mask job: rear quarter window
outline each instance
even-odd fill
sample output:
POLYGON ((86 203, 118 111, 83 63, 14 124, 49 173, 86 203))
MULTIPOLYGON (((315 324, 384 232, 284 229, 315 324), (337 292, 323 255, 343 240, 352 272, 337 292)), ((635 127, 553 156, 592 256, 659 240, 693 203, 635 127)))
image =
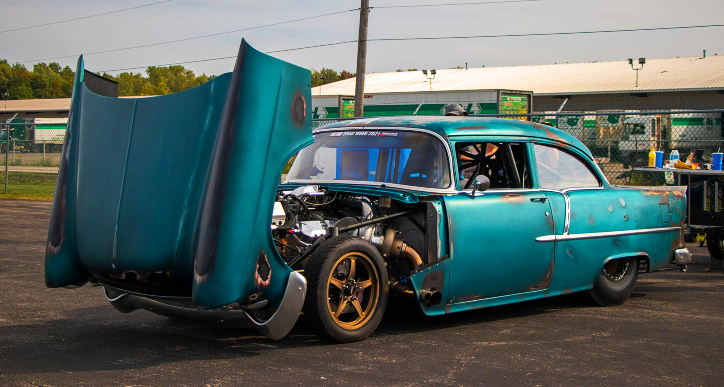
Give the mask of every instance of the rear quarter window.
POLYGON ((534 147, 539 181, 541 188, 558 190, 572 188, 577 188, 600 187, 601 184, 599 180, 590 169, 588 165, 576 157, 558 148, 536 144, 534 147))

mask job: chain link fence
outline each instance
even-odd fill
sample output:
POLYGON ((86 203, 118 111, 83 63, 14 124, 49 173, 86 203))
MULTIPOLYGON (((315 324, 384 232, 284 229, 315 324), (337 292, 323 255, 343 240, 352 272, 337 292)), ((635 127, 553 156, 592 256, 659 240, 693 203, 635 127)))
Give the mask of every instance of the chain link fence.
POLYGON ((56 183, 67 122, 67 119, 12 119, 0 125, 0 193, 5 197, 40 199, 46 199, 52 197, 56 183))
MULTIPOLYGON (((552 126, 571 134, 585 144, 591 151, 602 170, 612 184, 635 185, 661 185, 674 182, 665 180, 664 174, 649 174, 636 172, 632 168, 648 166, 650 149, 663 151, 667 161, 672 150, 677 150, 684 162, 692 151, 701 153, 701 165, 711 164, 712 153, 724 148, 724 110, 701 110, 696 111, 665 111, 645 112, 623 111, 572 113, 545 112, 522 115, 477 115, 483 117, 496 117, 525 120, 552 126)), ((51 198, 54 192, 67 119, 37 119, 12 119, 0 126, 0 197, 51 198)), ((314 119, 313 129, 331 123, 354 118, 314 119)))
POLYGON ((532 121, 546 124, 564 131, 575 137, 588 147, 604 173, 612 184, 637 185, 661 185, 665 183, 673 184, 673 177, 669 174, 668 181, 664 181, 665 175, 658 174, 636 173, 633 168, 649 166, 649 154, 651 150, 663 151, 665 167, 673 150, 677 151, 683 163, 692 152, 696 153, 703 166, 712 163, 712 153, 720 150, 724 144, 724 110, 699 111, 614 112, 613 112, 544 114, 533 115, 528 118, 532 121))

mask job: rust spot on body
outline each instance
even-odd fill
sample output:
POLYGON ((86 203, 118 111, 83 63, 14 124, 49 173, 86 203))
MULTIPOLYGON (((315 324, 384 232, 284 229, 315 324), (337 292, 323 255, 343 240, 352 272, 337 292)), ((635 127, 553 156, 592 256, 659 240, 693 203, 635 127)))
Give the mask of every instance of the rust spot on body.
POLYGON ((521 194, 506 194, 502 199, 507 202, 516 203, 520 203, 524 202, 524 196, 521 194))
POLYGON ((458 129, 487 129, 487 126, 482 125, 478 125, 476 126, 471 126, 461 127, 458 129))
POLYGON ((266 254, 262 250, 258 256, 254 278, 255 278, 255 284, 258 289, 262 289, 267 287, 270 283, 271 277, 271 268, 266 254))
POLYGON ((592 215, 590 215, 589 218, 589 223, 592 225, 594 225, 594 219, 592 215))
POLYGON ((298 126, 304 127, 306 120, 307 109, 306 108, 307 105, 304 97, 301 93, 297 92, 295 95, 291 105, 291 116, 292 122, 298 126))
POLYGON ((567 141, 559 136, 553 132, 547 127, 538 123, 531 123, 534 127, 534 128, 542 131, 545 132, 546 136, 547 137, 554 140, 568 144, 568 141, 567 141))
POLYGON ((437 288, 441 293, 444 288, 444 281, 445 273, 442 271, 433 271, 427 274, 423 280, 422 287, 424 289, 437 288))
POLYGON ((525 290, 527 291, 540 290, 548 288, 551 283, 554 269, 555 260, 556 259, 552 258, 547 271, 545 275, 541 279, 539 283, 530 287, 525 290))
POLYGON ((471 295, 473 296, 468 296, 459 298, 456 302, 466 302, 478 300, 486 298, 485 296, 481 295, 471 295))

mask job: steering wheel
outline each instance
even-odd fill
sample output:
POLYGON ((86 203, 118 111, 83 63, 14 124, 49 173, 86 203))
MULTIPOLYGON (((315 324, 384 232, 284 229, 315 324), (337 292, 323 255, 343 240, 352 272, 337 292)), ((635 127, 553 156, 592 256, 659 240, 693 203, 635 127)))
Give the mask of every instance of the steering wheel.
POLYGON ((477 144, 470 144, 478 154, 473 154, 461 149, 458 150, 458 157, 465 156, 471 160, 458 160, 458 169, 460 173, 465 169, 475 167, 475 171, 467 181, 465 182, 464 189, 469 189, 472 185, 475 177, 479 175, 484 167, 492 162, 495 152, 489 156, 485 156, 485 152, 481 152, 481 150, 477 144))

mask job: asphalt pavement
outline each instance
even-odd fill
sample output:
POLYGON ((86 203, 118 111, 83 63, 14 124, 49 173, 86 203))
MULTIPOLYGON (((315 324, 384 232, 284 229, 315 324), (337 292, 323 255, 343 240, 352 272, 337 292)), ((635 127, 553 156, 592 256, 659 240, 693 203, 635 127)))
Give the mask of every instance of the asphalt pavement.
POLYGON ((593 307, 572 295, 432 318, 423 317, 404 304, 392 303, 383 322, 372 336, 363 342, 333 346, 319 340, 301 320, 286 339, 272 341, 251 330, 173 320, 144 311, 120 314, 107 303, 100 288, 87 286, 77 289, 48 289, 43 282, 43 258, 51 203, 45 202, 0 199, 0 386, 114 386, 355 385, 415 386, 420 385, 551 385, 722 386, 724 377, 724 271, 710 270, 707 249, 693 245, 694 263, 685 274, 674 268, 640 276, 632 297, 623 306, 606 308, 593 307))

